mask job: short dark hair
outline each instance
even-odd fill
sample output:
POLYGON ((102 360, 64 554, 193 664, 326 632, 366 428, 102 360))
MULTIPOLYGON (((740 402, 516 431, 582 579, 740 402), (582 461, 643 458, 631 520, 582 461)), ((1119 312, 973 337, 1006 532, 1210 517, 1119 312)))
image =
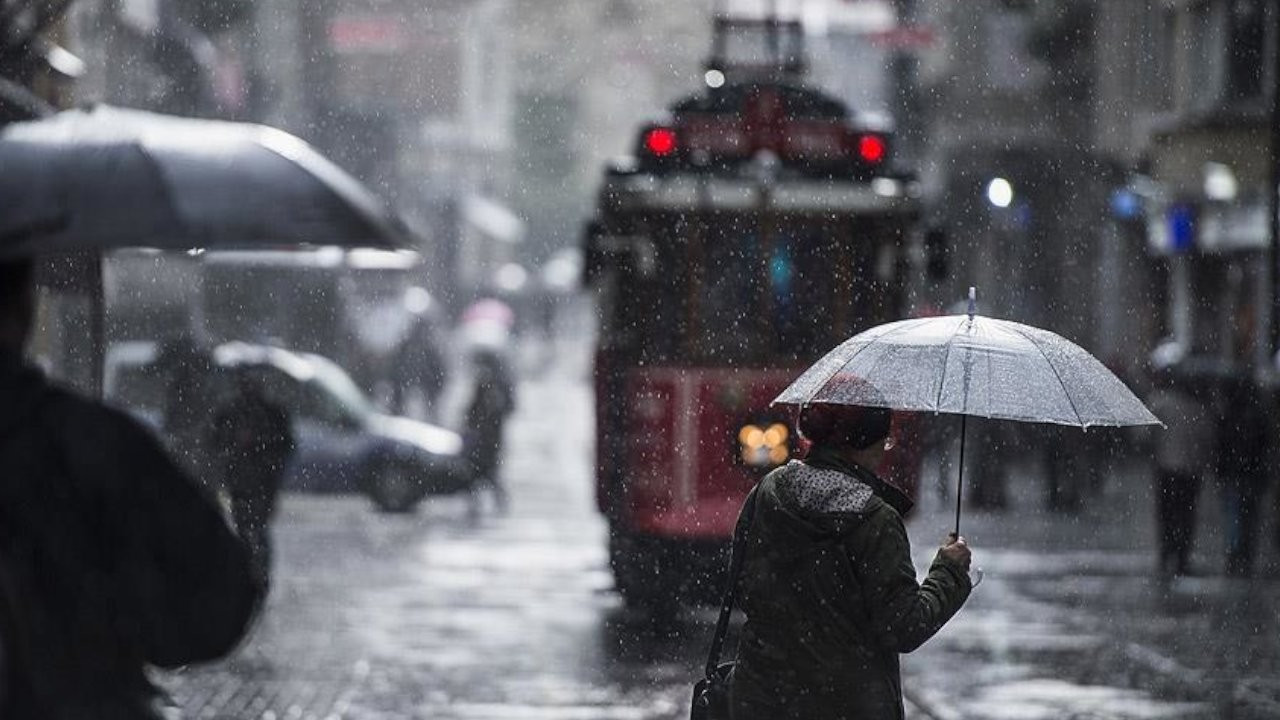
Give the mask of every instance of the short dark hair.
POLYGON ((892 424, 892 412, 886 408, 825 403, 807 405, 801 409, 797 424, 800 434, 815 444, 851 447, 858 449, 868 448, 889 436, 892 424))

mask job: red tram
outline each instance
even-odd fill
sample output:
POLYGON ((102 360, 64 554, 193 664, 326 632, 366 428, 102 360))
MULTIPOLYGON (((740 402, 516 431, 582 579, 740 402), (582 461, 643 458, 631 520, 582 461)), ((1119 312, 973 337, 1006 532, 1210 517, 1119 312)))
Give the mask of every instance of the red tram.
MULTIPOLYGON (((712 56, 706 91, 675 103, 667 120, 642 127, 631 160, 606 170, 595 214, 586 231, 587 280, 598 292, 601 323, 596 354, 598 503, 610 526, 610 555, 617 588, 630 603, 714 598, 736 514, 747 491, 766 472, 787 461, 800 449, 787 412, 768 404, 807 365, 855 332, 904 313, 908 239, 918 223, 919 201, 910 175, 891 170, 892 136, 888 129, 858 120, 839 101, 800 82, 802 64, 787 50, 770 66, 744 69, 712 56)), ((717 52, 755 36, 773 50, 799 47, 799 23, 717 19, 717 52)), ((914 487, 919 459, 907 416, 895 419, 898 443, 883 470, 914 487)))

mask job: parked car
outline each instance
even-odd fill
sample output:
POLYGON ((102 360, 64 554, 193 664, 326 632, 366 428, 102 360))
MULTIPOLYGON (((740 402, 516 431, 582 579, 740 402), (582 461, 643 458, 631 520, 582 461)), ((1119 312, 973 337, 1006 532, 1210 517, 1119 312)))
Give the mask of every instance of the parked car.
MULTIPOLYGON (((341 367, 322 356, 258 344, 230 342, 218 346, 211 352, 215 369, 247 372, 259 383, 266 395, 284 408, 290 416, 297 447, 284 478, 284 489, 320 492, 365 492, 381 510, 396 512, 410 511, 424 496, 454 493, 470 487, 472 477, 461 454, 462 440, 458 434, 436 425, 379 412, 341 367)), ((107 353, 104 392, 108 399, 124 406, 163 433, 164 372, 156 364, 158 353, 153 342, 133 342, 114 345, 107 353)))

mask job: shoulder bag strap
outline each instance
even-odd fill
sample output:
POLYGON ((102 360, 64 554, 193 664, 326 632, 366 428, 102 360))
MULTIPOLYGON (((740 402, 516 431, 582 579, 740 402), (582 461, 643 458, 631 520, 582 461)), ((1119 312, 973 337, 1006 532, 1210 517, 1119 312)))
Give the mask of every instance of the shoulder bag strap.
POLYGON ((712 678, 718 665, 733 608, 744 556, 747 537, 755 512, 757 485, 750 492, 745 500, 738 520, 736 524, 725 590, 715 632, 712 641, 706 666, 706 678, 712 678))

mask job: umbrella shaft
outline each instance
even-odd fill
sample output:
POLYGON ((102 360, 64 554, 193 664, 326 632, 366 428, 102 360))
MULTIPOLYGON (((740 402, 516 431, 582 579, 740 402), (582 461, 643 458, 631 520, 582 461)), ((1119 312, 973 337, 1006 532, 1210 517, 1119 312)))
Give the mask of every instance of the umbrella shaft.
POLYGON ((958 466, 958 481, 956 495, 956 516, 954 533, 958 538, 960 531, 960 522, 963 492, 964 455, 967 419, 967 415, 961 414, 961 437, 958 466))

